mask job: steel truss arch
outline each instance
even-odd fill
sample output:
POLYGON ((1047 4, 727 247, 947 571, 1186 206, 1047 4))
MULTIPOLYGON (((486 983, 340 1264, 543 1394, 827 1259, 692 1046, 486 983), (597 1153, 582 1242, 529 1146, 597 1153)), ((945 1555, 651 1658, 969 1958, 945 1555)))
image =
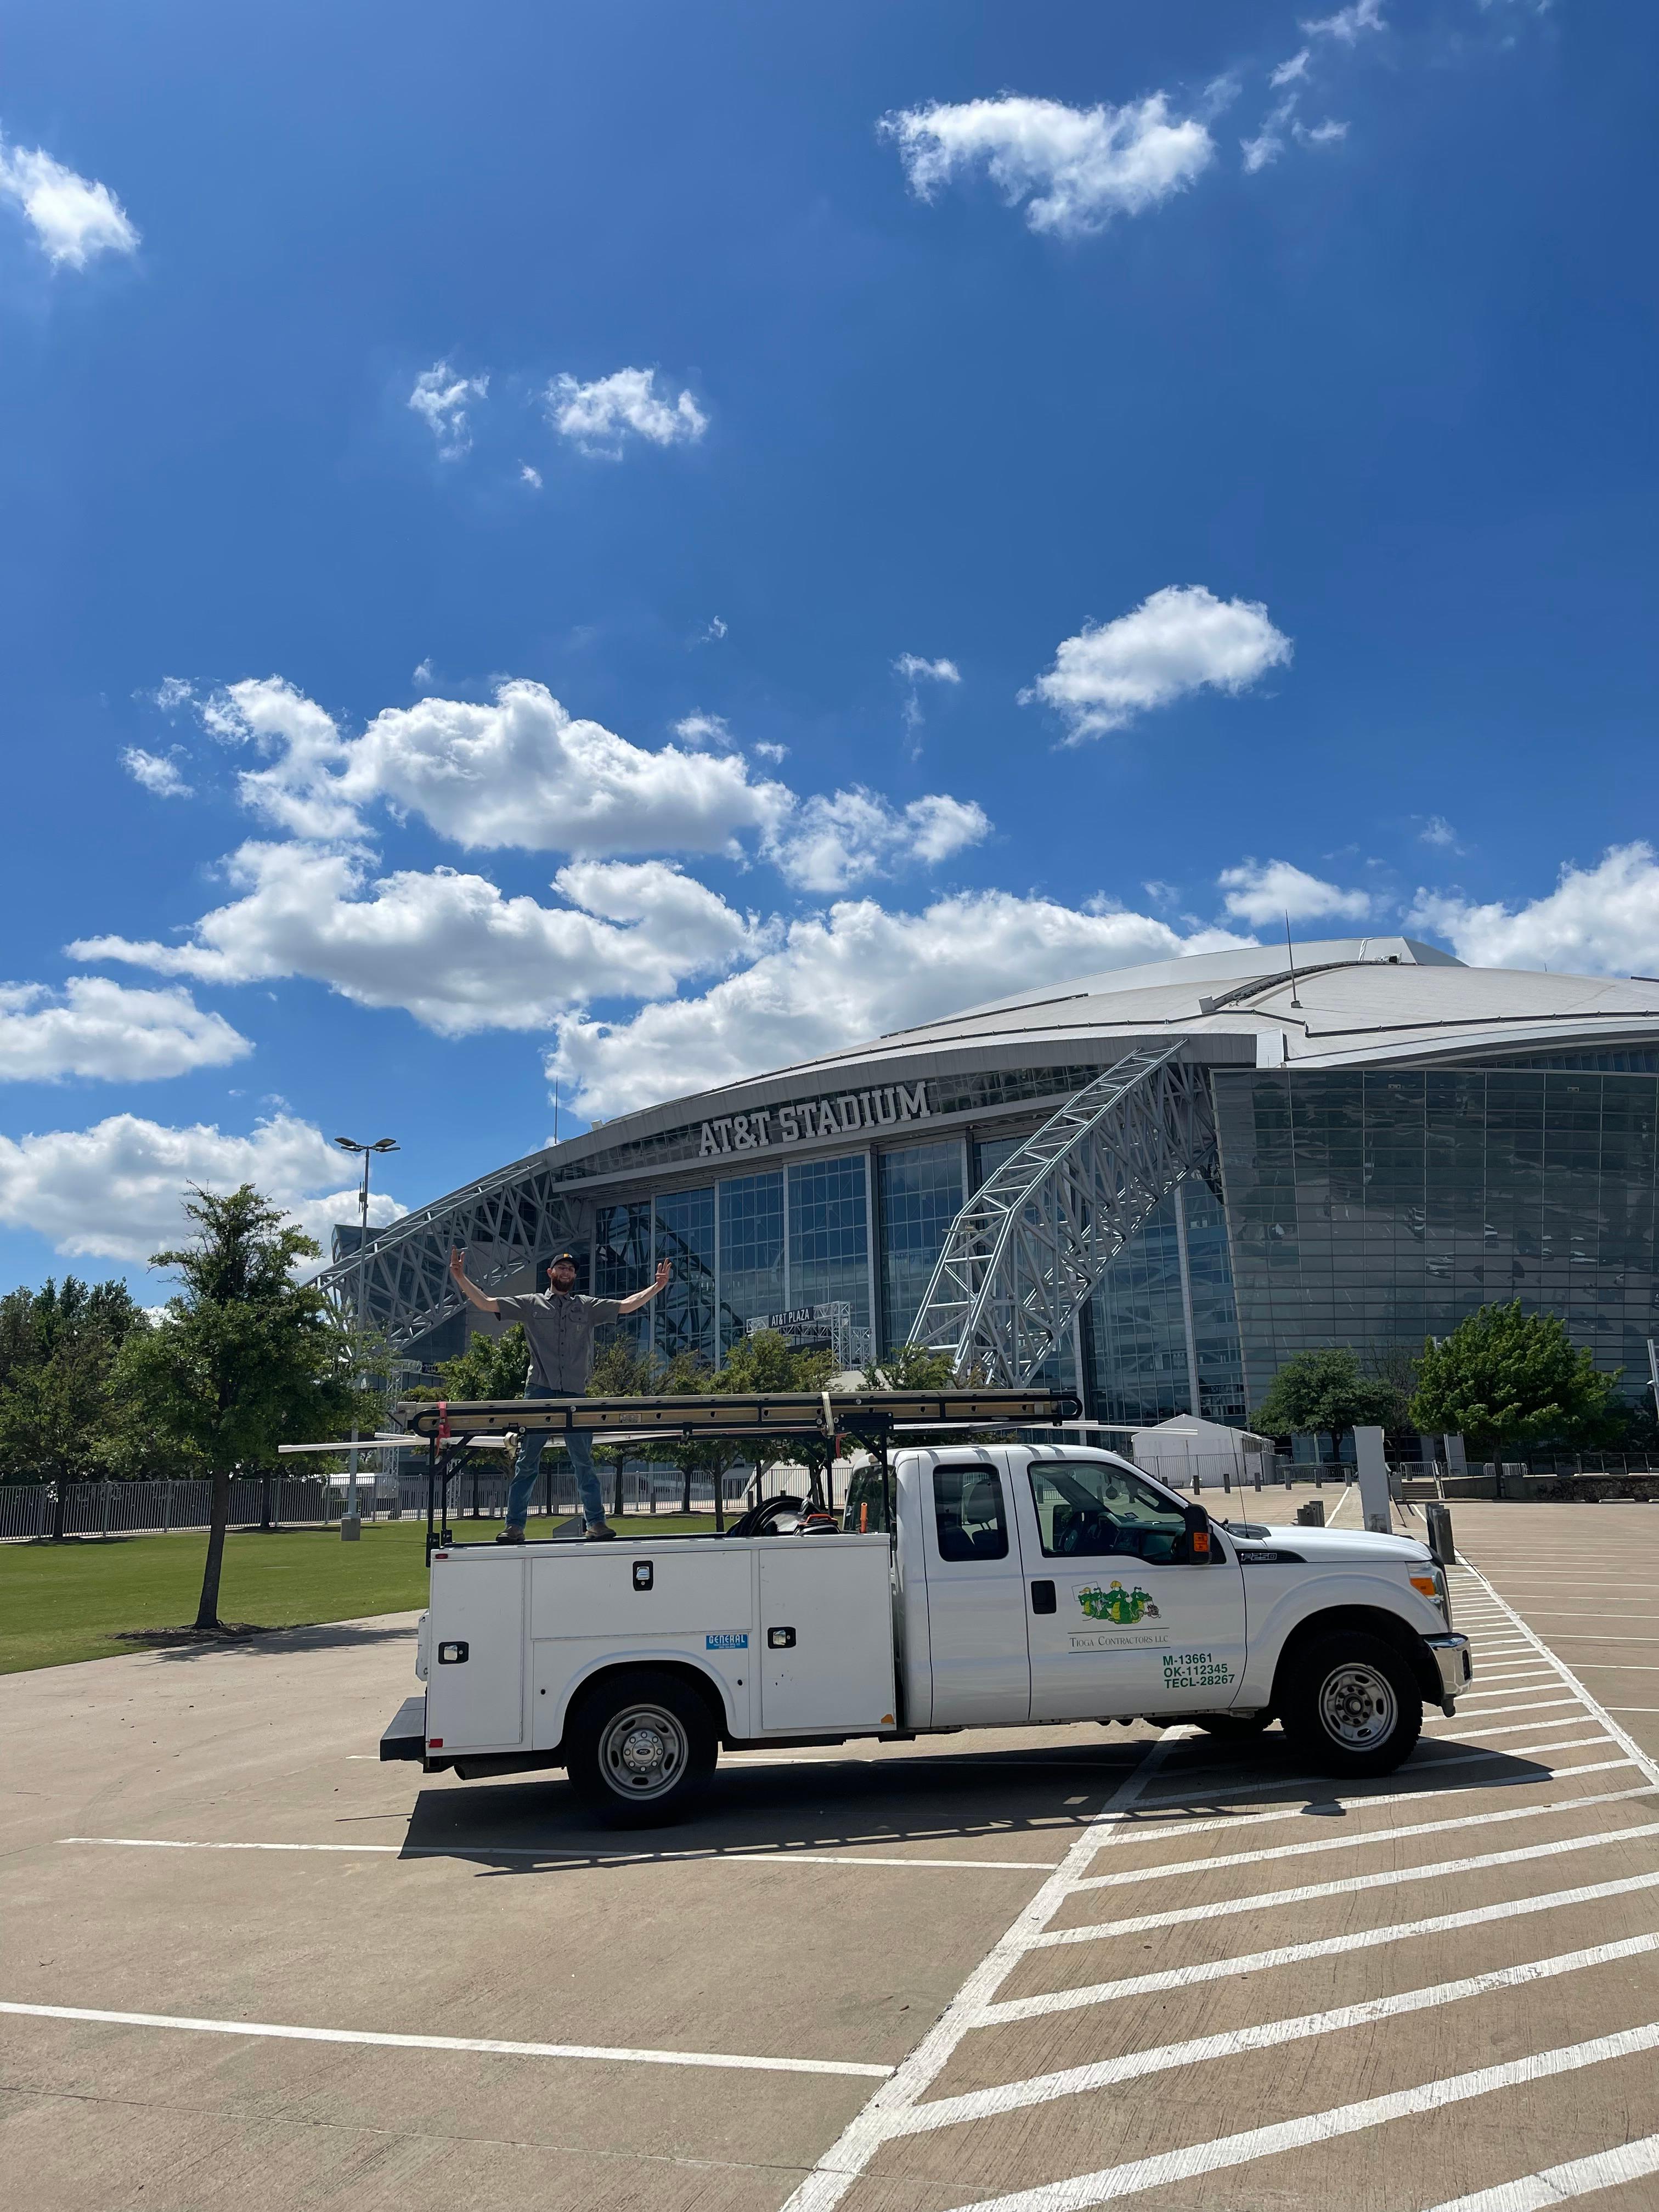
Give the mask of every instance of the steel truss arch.
POLYGON ((1187 1040, 1130 1054, 1075 1094, 1003 1163, 955 1217, 911 1334, 915 1342, 951 1353, 957 1376, 1005 1388, 1029 1381, 1063 1336, 1110 1261, 1138 1233, 1158 1203, 1183 1177, 1198 1173, 1214 1186, 1219 1176, 1213 1101, 1205 1070, 1181 1058, 1187 1040))
POLYGON ((362 1277, 365 1325, 399 1352, 465 1308, 448 1269, 451 1246, 467 1250, 469 1276, 482 1290, 491 1291, 584 1233, 589 1210, 568 1188, 558 1186, 547 1165, 533 1158, 497 1172, 374 1232, 364 1249, 323 1270, 316 1279, 343 1321, 356 1319, 360 1272, 362 1277))

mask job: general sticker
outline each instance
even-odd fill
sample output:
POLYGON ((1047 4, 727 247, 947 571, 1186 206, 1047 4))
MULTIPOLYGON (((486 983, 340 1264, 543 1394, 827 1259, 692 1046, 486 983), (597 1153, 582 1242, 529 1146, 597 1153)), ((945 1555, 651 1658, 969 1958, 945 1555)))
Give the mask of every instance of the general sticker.
POLYGON ((748 1648, 749 1638, 746 1632, 719 1632, 706 1633, 706 1649, 709 1650, 744 1650, 748 1648))

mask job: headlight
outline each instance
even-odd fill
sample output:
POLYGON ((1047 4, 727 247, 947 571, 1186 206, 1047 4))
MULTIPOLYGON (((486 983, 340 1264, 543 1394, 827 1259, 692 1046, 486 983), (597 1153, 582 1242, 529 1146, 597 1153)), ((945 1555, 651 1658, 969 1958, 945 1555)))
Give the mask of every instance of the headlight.
POLYGON ((1412 1572, 1409 1577, 1412 1586, 1421 1595, 1437 1603, 1449 1630, 1452 1627, 1452 1620, 1449 1586, 1443 1569, 1437 1564, 1427 1572, 1412 1572))

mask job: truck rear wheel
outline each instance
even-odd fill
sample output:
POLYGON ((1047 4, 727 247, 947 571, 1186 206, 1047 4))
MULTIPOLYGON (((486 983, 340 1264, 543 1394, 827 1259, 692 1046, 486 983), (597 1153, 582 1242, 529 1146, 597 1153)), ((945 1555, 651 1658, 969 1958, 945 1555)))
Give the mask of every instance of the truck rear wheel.
POLYGON ((1336 1632, 1313 1642, 1296 1657, 1279 1704, 1285 1734, 1317 1771, 1344 1776, 1364 1776, 1390 1772, 1409 1755, 1419 1738, 1422 1714, 1421 1692, 1407 1662, 1383 1639, 1358 1631, 1336 1632))
POLYGON ((670 1823, 687 1815, 702 1795, 714 1768, 717 1747, 714 1729, 706 1705, 696 1691, 671 1674, 641 1672, 599 1687, 584 1698, 568 1727, 566 1765, 570 1781, 587 1805, 609 1826, 644 1826, 670 1823))

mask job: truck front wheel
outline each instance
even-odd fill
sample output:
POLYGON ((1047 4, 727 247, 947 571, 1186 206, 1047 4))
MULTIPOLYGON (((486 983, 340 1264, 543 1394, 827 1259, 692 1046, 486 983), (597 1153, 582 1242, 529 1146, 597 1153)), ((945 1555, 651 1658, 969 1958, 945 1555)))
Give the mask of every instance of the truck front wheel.
POLYGON ((1406 1661, 1384 1640, 1357 1631, 1322 1637, 1297 1656, 1279 1705, 1285 1735, 1317 1771, 1344 1776, 1368 1776, 1392 1771, 1411 1753, 1421 1733, 1421 1692, 1406 1661))
POLYGON ((643 1826, 668 1823, 686 1816, 702 1796, 714 1769, 717 1746, 710 1714, 698 1692, 670 1674, 641 1672, 611 1685, 602 1685, 585 1698, 568 1725, 566 1766, 571 1783, 589 1808, 610 1826, 643 1826))

